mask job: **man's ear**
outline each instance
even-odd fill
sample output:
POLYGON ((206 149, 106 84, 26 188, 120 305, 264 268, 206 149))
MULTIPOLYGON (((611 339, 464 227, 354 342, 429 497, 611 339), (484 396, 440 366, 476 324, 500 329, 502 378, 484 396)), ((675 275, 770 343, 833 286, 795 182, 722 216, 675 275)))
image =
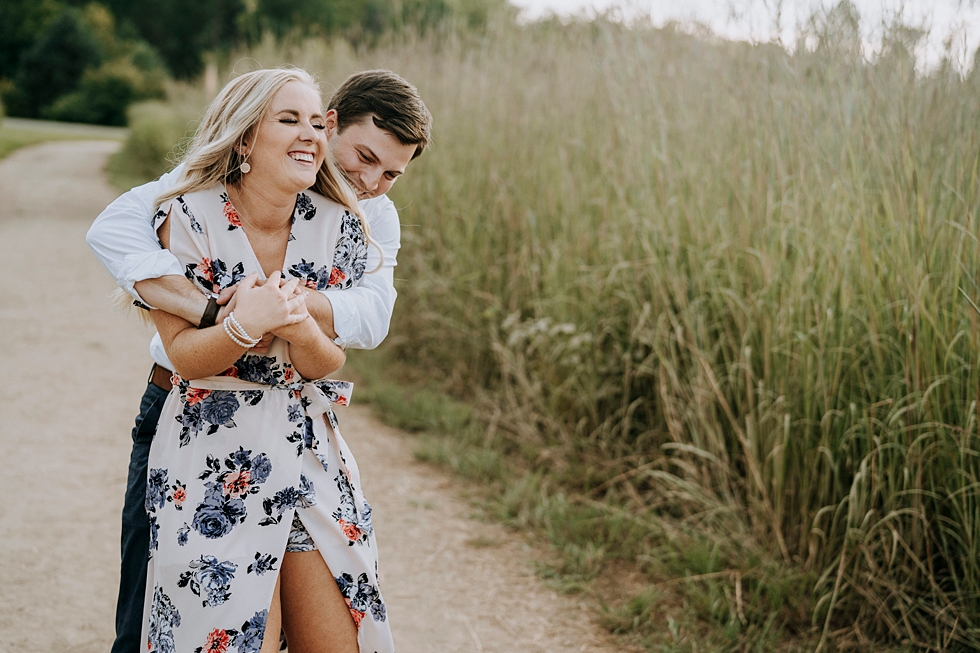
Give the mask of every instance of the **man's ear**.
POLYGON ((324 122, 328 139, 337 133, 339 127, 337 110, 333 109, 328 110, 324 116, 324 122))

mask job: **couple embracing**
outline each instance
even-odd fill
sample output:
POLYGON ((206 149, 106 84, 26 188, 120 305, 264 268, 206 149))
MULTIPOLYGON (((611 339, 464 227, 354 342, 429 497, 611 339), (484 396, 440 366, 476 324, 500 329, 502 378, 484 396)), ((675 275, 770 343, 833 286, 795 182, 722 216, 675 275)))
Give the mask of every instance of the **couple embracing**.
POLYGON ((86 238, 101 261, 152 318, 158 331, 150 346, 154 363, 136 422, 123 518, 121 577, 113 652, 159 651, 169 653, 269 653, 279 650, 281 631, 291 652, 391 652, 393 645, 378 577, 374 532, 355 461, 341 435, 333 406, 347 404, 351 385, 327 378, 344 363, 346 347, 373 348, 386 336, 395 297, 393 271, 399 246, 399 217, 385 193, 428 144, 431 119, 415 88, 390 71, 369 71, 348 77, 324 109, 317 83, 304 71, 292 68, 251 71, 232 80, 210 105, 178 169, 121 196, 98 217, 86 238))

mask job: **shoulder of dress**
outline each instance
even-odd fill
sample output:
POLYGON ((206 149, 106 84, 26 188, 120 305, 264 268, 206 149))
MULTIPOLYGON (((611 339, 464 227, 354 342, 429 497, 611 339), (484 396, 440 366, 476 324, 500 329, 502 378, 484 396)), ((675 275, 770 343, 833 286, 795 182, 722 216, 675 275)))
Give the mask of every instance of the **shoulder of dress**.
POLYGON ((225 194, 225 188, 221 183, 210 187, 183 194, 182 197, 189 199, 195 202, 207 201, 211 201, 222 198, 220 197, 225 194))
POLYGON ((207 234, 207 224, 228 215, 227 207, 231 206, 222 184, 211 187, 179 195, 174 198, 169 204, 169 209, 171 213, 186 222, 192 232, 203 235, 207 234))
POLYGON ((178 196, 172 201, 172 205, 180 207, 186 213, 188 210, 199 214, 212 213, 221 213, 225 202, 231 201, 228 198, 222 185, 216 185, 216 186, 182 194, 178 196))

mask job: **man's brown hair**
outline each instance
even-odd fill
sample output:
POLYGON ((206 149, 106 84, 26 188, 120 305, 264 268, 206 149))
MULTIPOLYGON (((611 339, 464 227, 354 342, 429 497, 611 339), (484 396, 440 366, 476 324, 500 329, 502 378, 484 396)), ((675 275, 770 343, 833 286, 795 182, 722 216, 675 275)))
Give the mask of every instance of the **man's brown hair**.
POLYGON ((421 154, 430 141, 431 115, 422 101, 416 88, 398 75, 388 70, 380 69, 356 73, 347 78, 330 99, 328 108, 337 111, 338 134, 351 125, 361 123, 370 115, 375 126, 392 133, 402 145, 417 145, 413 159, 421 154))

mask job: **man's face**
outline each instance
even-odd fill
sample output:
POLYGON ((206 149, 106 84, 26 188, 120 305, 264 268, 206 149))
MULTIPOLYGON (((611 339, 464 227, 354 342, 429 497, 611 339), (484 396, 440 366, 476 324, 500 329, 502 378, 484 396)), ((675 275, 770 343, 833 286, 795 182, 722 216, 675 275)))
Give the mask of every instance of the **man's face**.
POLYGON ((343 170, 354 187, 359 199, 366 199, 386 193, 412 160, 417 146, 401 144, 394 135, 377 127, 369 115, 363 121, 348 126, 342 133, 338 132, 337 115, 336 110, 329 110, 325 116, 326 130, 329 149, 337 165, 343 170))

